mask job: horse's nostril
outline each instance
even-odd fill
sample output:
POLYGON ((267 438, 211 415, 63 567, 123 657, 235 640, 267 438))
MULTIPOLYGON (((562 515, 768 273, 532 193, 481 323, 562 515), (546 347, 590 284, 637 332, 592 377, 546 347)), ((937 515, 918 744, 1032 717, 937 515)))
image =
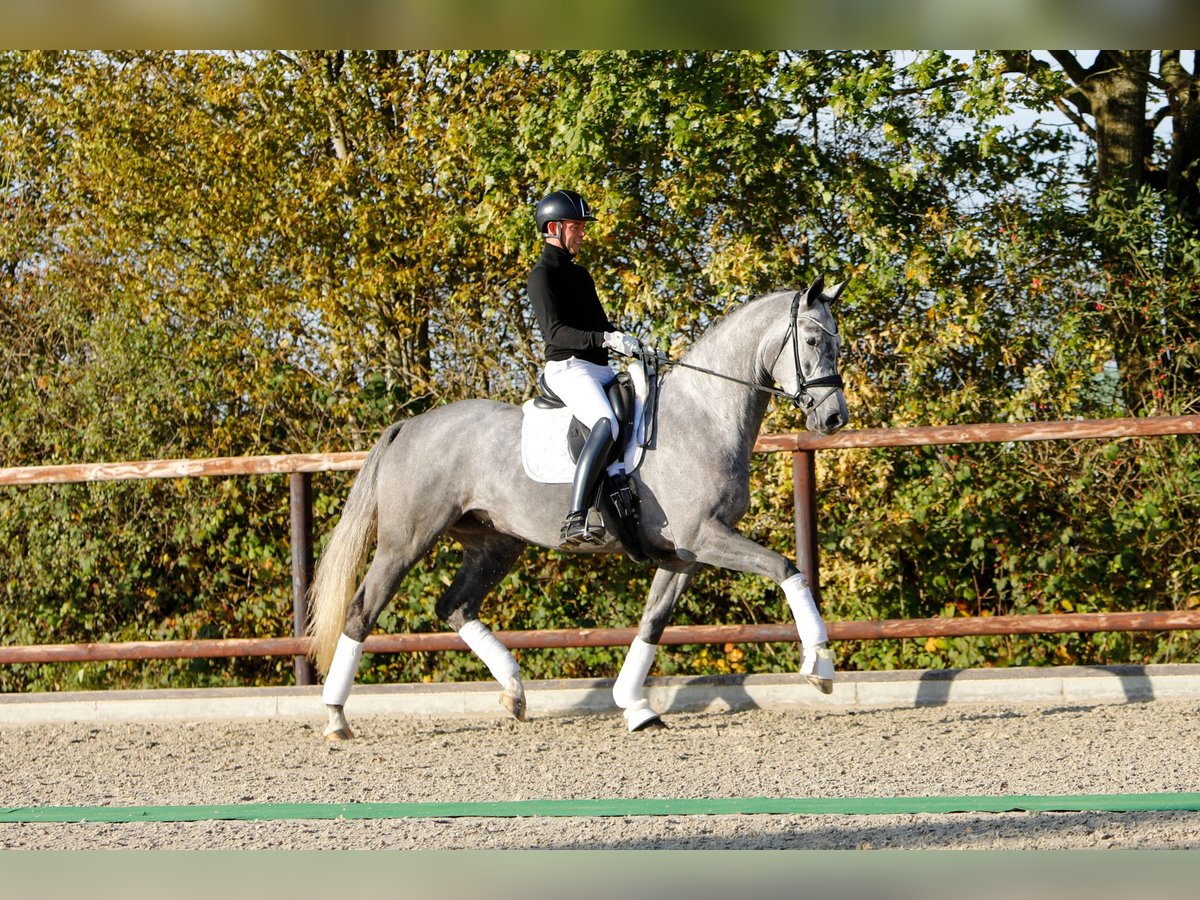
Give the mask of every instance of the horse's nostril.
POLYGON ((834 412, 827 417, 825 423, 826 427, 831 430, 839 428, 843 424, 840 412, 834 412))

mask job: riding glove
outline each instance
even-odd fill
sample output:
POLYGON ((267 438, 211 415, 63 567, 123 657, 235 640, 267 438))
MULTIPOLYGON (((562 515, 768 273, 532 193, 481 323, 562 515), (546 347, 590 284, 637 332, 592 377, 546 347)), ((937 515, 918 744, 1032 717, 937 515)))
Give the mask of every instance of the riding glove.
POLYGON ((604 333, 604 345, 610 349, 625 356, 637 356, 641 351, 641 344, 636 338, 619 331, 604 333))

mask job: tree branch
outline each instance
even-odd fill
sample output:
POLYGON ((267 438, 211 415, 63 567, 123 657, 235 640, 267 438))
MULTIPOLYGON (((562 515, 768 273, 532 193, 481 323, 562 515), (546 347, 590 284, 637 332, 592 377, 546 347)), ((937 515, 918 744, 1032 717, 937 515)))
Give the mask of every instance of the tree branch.
POLYGON ((1081 130, 1088 138, 1095 139, 1096 135, 1095 131, 1079 113, 1069 107, 1066 102, 1062 97, 1055 97, 1054 100, 1055 105, 1064 116, 1081 130))
POLYGON ((1076 86, 1080 86, 1088 77, 1090 73, 1080 64, 1073 52, 1061 50, 1051 50, 1050 54, 1076 86))
POLYGON ((1173 114, 1171 105, 1165 105, 1158 108, 1148 121, 1148 129, 1152 134, 1163 121, 1173 114))

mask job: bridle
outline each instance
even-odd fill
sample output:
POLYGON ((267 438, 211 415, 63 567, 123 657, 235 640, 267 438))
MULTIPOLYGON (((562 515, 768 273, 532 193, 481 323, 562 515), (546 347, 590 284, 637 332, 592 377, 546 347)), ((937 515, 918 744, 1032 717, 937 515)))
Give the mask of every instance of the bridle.
POLYGON ((799 305, 804 295, 799 290, 794 294, 791 306, 789 326, 779 352, 776 356, 776 362, 790 336, 792 345, 797 387, 796 394, 791 398, 795 408, 801 408, 801 396, 808 395, 808 405, 804 408, 811 409, 817 404, 810 392, 810 388, 829 387, 830 391, 844 388, 843 380, 838 372, 812 379, 806 380, 801 369, 799 343, 798 322, 800 318, 813 322, 827 335, 836 339, 838 335, 836 328, 831 330, 815 316, 807 315, 802 317, 798 315, 799 305))
POLYGON ((772 369, 791 340, 798 389, 793 395, 781 389, 746 380, 680 361, 672 360, 657 350, 647 351, 646 356, 651 357, 659 364, 685 368, 750 387, 755 390, 790 400, 795 408, 810 410, 818 404, 812 396, 811 389, 825 387, 831 391, 844 388, 843 378, 837 372, 809 380, 803 375, 800 359, 798 322, 802 319, 813 322, 826 334, 835 338, 839 335, 836 329, 830 329, 815 316, 799 314, 799 306, 806 293, 798 290, 792 300, 788 327, 779 350, 771 364, 772 369))

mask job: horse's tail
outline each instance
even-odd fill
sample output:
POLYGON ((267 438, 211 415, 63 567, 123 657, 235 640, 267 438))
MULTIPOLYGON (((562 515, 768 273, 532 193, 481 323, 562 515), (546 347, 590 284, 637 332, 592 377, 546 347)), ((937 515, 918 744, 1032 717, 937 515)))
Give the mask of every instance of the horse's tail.
POLYGON ((342 513, 316 568, 309 594, 310 617, 307 629, 310 639, 310 655, 314 657, 321 675, 327 673, 345 623, 346 614, 354 595, 361 571, 376 537, 377 519, 377 498, 375 489, 379 465, 386 450, 395 438, 403 423, 395 423, 387 429, 369 453, 353 484, 342 513))

